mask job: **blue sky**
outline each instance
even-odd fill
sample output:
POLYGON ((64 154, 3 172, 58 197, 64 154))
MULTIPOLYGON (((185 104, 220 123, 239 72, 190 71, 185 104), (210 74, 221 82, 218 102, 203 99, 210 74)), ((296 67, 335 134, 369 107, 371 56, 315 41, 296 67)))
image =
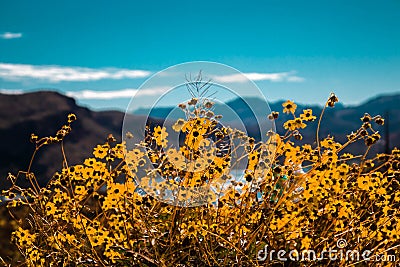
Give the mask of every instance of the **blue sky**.
MULTIPOLYGON (((333 90, 344 104, 356 104, 376 95, 400 92, 400 1, 283 1, 143 1, 32 1, 2 0, 0 6, 0 93, 17 93, 45 88, 57 90, 74 97, 83 105, 96 109, 125 109, 131 97, 145 80, 154 73, 175 64, 199 60, 219 62, 234 67, 255 81, 270 102, 280 99, 291 99, 301 103, 322 103, 333 90)), ((143 105, 150 105, 144 98, 143 105)))

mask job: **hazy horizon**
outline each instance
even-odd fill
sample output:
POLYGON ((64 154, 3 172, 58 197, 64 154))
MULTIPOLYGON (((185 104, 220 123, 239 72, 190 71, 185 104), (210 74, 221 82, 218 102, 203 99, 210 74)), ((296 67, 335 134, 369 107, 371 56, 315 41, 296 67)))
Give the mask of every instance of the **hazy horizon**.
MULTIPOLYGON (((55 92, 74 99, 76 101, 77 105, 88 108, 94 111, 111 111, 115 110, 125 112, 128 106, 130 99, 128 98, 122 98, 121 101, 126 102, 126 105, 113 106, 105 107, 98 107, 82 102, 75 98, 67 95, 63 92, 54 88, 43 88, 41 89, 36 89, 24 91, 18 91, 20 90, 12 91, 6 91, 0 90, 0 94, 9 95, 20 95, 29 93, 42 92, 55 92)), ((337 105, 341 105, 347 108, 352 107, 358 106, 366 103, 372 100, 380 97, 400 95, 400 90, 399 92, 389 93, 382 93, 369 97, 362 101, 355 103, 351 104, 343 103, 340 99, 340 95, 337 105)), ((267 99, 268 104, 272 104, 286 101, 287 100, 291 100, 300 105, 313 107, 317 106, 322 107, 324 104, 324 102, 318 103, 307 103, 296 101, 296 99, 285 99, 281 99, 273 100, 272 101, 267 99)), ((174 103, 169 105, 161 105, 156 107, 162 108, 166 108, 175 107, 174 103)), ((153 106, 142 106, 137 108, 136 110, 147 109, 151 108, 153 106)), ((259 98, 257 97, 248 96, 244 98, 259 98)), ((229 101, 235 100, 235 98, 231 98, 229 101)), ((178 99, 177 102, 178 105, 178 99)))

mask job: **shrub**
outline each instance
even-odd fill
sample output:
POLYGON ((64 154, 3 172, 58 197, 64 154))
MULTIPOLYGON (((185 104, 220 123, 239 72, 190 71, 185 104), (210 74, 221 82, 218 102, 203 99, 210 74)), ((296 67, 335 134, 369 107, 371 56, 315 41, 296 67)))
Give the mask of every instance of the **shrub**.
MULTIPOLYGON (((258 142, 244 133, 218 124, 219 116, 212 113, 212 102, 205 98, 196 97, 180 106, 187 116, 179 120, 171 127, 184 135, 184 141, 180 149, 168 147, 167 128, 160 126, 146 128, 146 139, 130 148, 109 136, 106 142, 94 148, 93 157, 78 165, 69 166, 66 157, 61 171, 55 174, 46 187, 40 188, 31 169, 10 177, 13 186, 4 193, 12 200, 7 205, 18 226, 12 237, 27 266, 71 266, 226 266, 268 266, 283 262, 279 257, 287 258, 287 265, 305 264, 310 266, 355 264, 368 265, 378 258, 392 260, 394 254, 399 252, 400 219, 399 214, 399 168, 400 150, 394 148, 390 154, 379 154, 368 157, 368 150, 381 138, 373 127, 385 123, 380 116, 364 115, 359 130, 349 135, 346 143, 340 144, 332 137, 320 138, 317 131, 316 145, 295 143, 302 139, 301 130, 316 118, 309 109, 298 112, 296 104, 289 100, 283 104, 283 112, 292 114, 294 118, 284 123, 285 133, 268 132, 269 140, 263 143, 258 142), (210 146, 210 140, 223 143, 228 137, 238 141, 244 152, 239 156, 248 160, 243 179, 234 178, 229 172, 236 162, 231 162, 233 151, 222 145, 210 146), (366 151, 364 155, 354 155, 342 152, 350 143, 365 141, 366 151), (223 194, 205 194, 197 189, 214 182, 223 194), (155 196, 170 194, 176 205, 168 205, 155 196), (18 187, 16 179, 27 178, 32 186, 26 189, 18 187), (204 205, 189 208, 186 201, 202 198, 204 205), (303 252, 311 249, 324 260, 304 257, 303 252), (28 210, 20 219, 14 211, 23 206, 28 210), (272 249, 286 251, 285 255, 271 253, 272 249), (355 254, 346 258, 348 252, 360 251, 359 257, 355 254), (360 256, 366 250, 369 260, 360 256), (160 181, 155 178, 157 174, 165 178, 160 181), (178 188, 185 188, 183 195, 178 188), (329 256, 322 251, 330 251, 329 256)), ((71 131, 75 115, 70 113, 67 123, 53 136, 40 138, 33 134, 31 140, 36 146, 35 152, 45 145, 57 143, 63 147, 63 140, 71 131)), ((326 103, 324 109, 333 107, 338 100, 333 93, 326 103)), ((267 117, 273 121, 280 115, 275 110, 267 117)), ((319 126, 324 112, 319 116, 319 126)))

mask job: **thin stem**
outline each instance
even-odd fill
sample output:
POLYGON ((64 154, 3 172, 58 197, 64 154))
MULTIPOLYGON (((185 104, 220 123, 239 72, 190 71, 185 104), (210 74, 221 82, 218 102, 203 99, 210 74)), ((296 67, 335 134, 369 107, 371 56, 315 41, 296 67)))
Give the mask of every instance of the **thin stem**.
POLYGON ((322 109, 321 113, 319 117, 317 128, 316 135, 316 140, 318 149, 319 157, 319 161, 321 161, 321 149, 319 137, 320 126, 321 124, 322 118, 324 114, 325 110, 327 106, 327 102, 326 102, 323 109, 322 109))

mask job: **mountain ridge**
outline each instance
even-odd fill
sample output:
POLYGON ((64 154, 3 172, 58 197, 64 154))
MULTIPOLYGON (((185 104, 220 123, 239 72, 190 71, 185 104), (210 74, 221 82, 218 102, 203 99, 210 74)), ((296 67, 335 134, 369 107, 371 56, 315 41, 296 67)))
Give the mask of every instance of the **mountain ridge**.
MULTIPOLYGON (((29 142, 30 134, 35 133, 40 137, 52 135, 64 124, 69 113, 75 113, 79 119, 72 125, 72 132, 65 139, 65 150, 69 165, 81 163, 84 158, 92 156, 93 148, 98 144, 104 143, 107 137, 111 132, 119 141, 121 140, 122 124, 125 113, 118 111, 93 111, 85 107, 79 106, 74 99, 53 91, 43 91, 16 95, 10 95, 0 94, 0 182, 0 189, 6 188, 9 184, 5 178, 9 172, 15 174, 20 170, 26 170, 35 146, 29 142)), ((384 116, 385 110, 390 117, 390 147, 400 146, 400 94, 382 95, 365 102, 358 106, 339 106, 333 109, 328 108, 321 125, 320 137, 325 137, 329 134, 334 135, 339 141, 343 141, 350 132, 356 130, 361 124, 360 118, 365 112, 375 115, 379 114, 384 116)), ((56 145, 49 145, 40 150, 33 164, 33 170, 43 185, 62 165, 62 160, 60 147, 56 145)), ((280 115, 276 123, 278 133, 283 133, 282 123, 291 117, 286 114, 282 114, 282 101, 270 103, 271 110, 279 111, 280 115)), ((304 137, 303 142, 314 143, 315 139, 316 122, 311 122, 307 128, 301 131, 304 137)), ((140 114, 131 116, 129 121, 135 125, 144 125, 146 118, 140 114)), ((385 127, 379 127, 382 137, 375 149, 382 152, 385 148, 385 127)), ((313 107, 313 112, 318 115, 322 107, 317 105, 309 106, 298 104, 298 110, 313 107)), ((353 153, 361 153, 365 147, 361 141, 359 145, 355 145, 351 147, 353 153)), ((250 134, 253 126, 251 120, 247 120, 250 134)), ((247 115, 244 111, 241 115, 246 122, 247 115)), ((227 103, 237 110, 240 109, 232 103, 227 103)))

